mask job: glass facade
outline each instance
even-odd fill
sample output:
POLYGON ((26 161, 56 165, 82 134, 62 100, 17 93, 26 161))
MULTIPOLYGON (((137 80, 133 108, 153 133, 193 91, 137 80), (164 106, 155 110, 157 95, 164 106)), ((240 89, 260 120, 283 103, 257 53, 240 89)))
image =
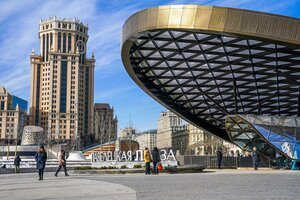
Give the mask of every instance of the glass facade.
POLYGON ((67 66, 68 62, 66 61, 61 61, 61 83, 60 100, 60 111, 61 113, 65 113, 66 111, 66 106, 67 90, 67 80, 68 68, 67 66))
POLYGON ((228 133, 232 140, 237 144, 243 149, 251 151, 254 146, 258 148, 260 152, 271 157, 275 157, 275 154, 279 152, 281 154, 291 159, 300 160, 300 118, 296 117, 270 116, 242 115, 237 115, 235 116, 228 116, 226 120, 226 128, 228 133))
POLYGON ((24 112, 27 112, 28 108, 28 103, 27 101, 16 96, 12 95, 12 107, 15 111, 17 105, 18 105, 20 110, 24 112))

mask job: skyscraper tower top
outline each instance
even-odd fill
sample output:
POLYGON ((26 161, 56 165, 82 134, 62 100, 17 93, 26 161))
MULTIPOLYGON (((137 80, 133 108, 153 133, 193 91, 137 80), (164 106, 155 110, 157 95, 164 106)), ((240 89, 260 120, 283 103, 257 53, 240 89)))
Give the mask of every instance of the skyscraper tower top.
POLYGON ((56 54, 56 53, 63 54, 75 54, 80 55, 80 63, 84 65, 84 61, 86 58, 86 52, 88 37, 88 25, 83 23, 76 18, 70 19, 54 17, 45 20, 41 20, 39 26, 40 51, 43 62, 49 62, 49 53, 56 54))
POLYGON ((59 31, 75 31, 81 33, 85 35, 88 35, 88 24, 86 24, 82 23, 79 19, 75 18, 71 19, 61 18, 54 16, 56 17, 50 17, 49 19, 45 20, 40 20, 40 24, 39 33, 46 32, 54 30, 59 31))

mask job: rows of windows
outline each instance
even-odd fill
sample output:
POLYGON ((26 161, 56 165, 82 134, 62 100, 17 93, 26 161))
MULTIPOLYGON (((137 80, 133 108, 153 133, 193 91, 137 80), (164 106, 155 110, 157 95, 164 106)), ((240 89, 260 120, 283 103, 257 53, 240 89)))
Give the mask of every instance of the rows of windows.
MULTIPOLYGON (((64 29, 68 29, 73 30, 71 29, 75 26, 74 25, 73 23, 66 23, 60 22, 57 24, 57 28, 62 29, 60 28, 64 29)), ((76 30, 84 34, 87 34, 87 28, 84 27, 79 25, 76 25, 76 30)), ((52 29, 54 25, 51 24, 53 23, 48 23, 50 24, 45 24, 41 27, 43 31, 44 30, 52 29)))
POLYGON ((43 62, 48 61, 48 53, 51 47, 52 47, 53 39, 53 34, 51 33, 49 34, 43 34, 42 39, 42 48, 43 62))

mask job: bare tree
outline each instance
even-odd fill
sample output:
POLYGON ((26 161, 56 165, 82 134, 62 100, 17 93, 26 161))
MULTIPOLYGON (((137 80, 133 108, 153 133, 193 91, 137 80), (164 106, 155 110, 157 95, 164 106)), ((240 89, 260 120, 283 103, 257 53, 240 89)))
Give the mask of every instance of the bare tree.
POLYGON ((48 132, 44 130, 43 131, 37 134, 36 138, 39 146, 42 144, 45 144, 47 140, 47 136, 48 132))

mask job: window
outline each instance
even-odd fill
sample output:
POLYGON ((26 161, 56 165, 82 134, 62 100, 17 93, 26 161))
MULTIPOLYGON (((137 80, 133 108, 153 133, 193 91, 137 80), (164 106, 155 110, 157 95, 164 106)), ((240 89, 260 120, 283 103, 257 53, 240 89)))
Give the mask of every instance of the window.
MULTIPOLYGON (((50 52, 52 49, 51 50, 52 47, 53 39, 53 35, 54 34, 50 33, 50 52)), ((52 27, 52 24, 51 25, 52 27)))
POLYGON ((46 56, 46 61, 48 61, 48 53, 49 45, 48 47, 49 43, 49 34, 47 34, 46 37, 46 43, 45 50, 46 48, 46 53, 45 58, 46 56))
POLYGON ((63 33, 63 53, 66 53, 66 33, 63 33))
POLYGON ((66 104, 67 88, 67 61, 61 61, 61 88, 60 105, 60 112, 64 113, 65 111, 66 113, 66 104))
POLYGON ((4 110, 4 102, 2 100, 0 103, 0 110, 4 110))
POLYGON ((45 35, 43 35, 42 37, 43 39, 42 40, 43 46, 42 44, 43 50, 42 48, 43 57, 43 61, 45 61, 45 44, 46 46, 45 41, 45 35))
POLYGON ((71 44, 72 38, 70 32, 68 35, 68 52, 71 52, 71 44))
POLYGON ((61 34, 59 31, 58 36, 58 45, 57 48, 59 52, 61 49, 61 34))

